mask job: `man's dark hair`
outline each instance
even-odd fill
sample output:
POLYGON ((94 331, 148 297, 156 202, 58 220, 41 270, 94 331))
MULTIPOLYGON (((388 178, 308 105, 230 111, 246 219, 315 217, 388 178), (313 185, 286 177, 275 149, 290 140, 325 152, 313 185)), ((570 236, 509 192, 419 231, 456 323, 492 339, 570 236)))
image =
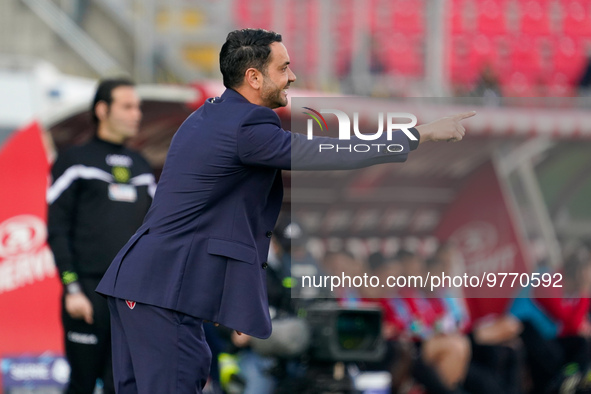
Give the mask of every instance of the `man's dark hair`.
POLYGON ((95 111, 96 105, 101 101, 105 101, 109 107, 113 100, 112 94, 113 90, 119 87, 124 86, 130 86, 132 87, 136 85, 131 80, 123 78, 117 79, 105 79, 100 82, 98 87, 91 107, 91 112, 94 125, 98 125, 99 121, 95 111))
POLYGON ((229 33, 224 44, 221 49, 220 54, 220 69, 223 76, 223 82, 226 88, 236 88, 242 84, 245 73, 248 68, 254 68, 265 73, 269 60, 271 51, 270 46, 273 42, 281 42, 282 38, 280 34, 262 29, 243 29, 233 31, 229 33))

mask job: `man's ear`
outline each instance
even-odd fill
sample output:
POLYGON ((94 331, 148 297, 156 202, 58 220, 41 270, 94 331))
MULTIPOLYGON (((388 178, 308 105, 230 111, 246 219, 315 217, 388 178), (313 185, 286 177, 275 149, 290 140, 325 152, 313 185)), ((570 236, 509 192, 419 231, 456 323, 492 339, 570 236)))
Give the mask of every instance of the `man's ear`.
POLYGON ((95 106, 95 113, 98 119, 102 121, 103 120, 107 118, 108 114, 108 106, 106 102, 104 101, 99 101, 95 106))
POLYGON ((260 71, 254 68, 250 68, 246 70, 245 75, 246 82, 254 89, 257 90, 261 88, 263 79, 260 71))

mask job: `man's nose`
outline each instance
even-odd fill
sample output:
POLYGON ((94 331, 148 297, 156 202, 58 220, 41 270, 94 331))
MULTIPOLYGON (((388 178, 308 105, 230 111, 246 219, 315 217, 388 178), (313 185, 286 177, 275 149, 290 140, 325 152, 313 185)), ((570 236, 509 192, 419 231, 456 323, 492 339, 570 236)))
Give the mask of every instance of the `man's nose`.
POLYGON ((288 68, 288 79, 290 83, 291 83, 295 82, 297 78, 295 74, 294 74, 290 68, 288 68))

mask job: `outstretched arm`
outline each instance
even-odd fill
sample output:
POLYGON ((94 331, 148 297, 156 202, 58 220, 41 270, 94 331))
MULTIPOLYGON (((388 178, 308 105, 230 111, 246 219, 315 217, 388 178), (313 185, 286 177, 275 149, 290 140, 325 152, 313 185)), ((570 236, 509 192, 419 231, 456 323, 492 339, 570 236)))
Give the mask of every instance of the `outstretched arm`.
MULTIPOLYGON (((368 142, 353 136, 345 142, 335 138, 323 137, 315 137, 310 140, 303 134, 291 133, 282 129, 277 115, 270 109, 263 107, 258 107, 251 112, 237 132, 238 146, 238 153, 242 162, 246 164, 272 167, 293 170, 345 170, 359 168, 384 163, 405 161, 409 152, 417 147, 416 141, 411 141, 406 134, 399 130, 393 132, 389 141, 386 134, 374 141, 368 142), (351 148, 359 144, 361 149, 351 148)), ((415 128, 419 135, 419 143, 427 141, 460 141, 465 133, 465 128, 459 123, 464 119, 475 115, 475 111, 443 118, 415 128)))

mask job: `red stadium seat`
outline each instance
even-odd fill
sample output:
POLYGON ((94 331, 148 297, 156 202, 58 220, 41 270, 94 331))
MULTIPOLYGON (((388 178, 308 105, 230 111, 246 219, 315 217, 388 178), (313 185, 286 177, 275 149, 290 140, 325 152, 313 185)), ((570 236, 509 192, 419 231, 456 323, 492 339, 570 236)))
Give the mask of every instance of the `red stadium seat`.
POLYGON ((451 42, 452 44, 450 50, 447 54, 447 62, 451 79, 452 83, 468 86, 472 85, 478 77, 479 68, 476 59, 473 55, 472 44, 468 36, 455 36, 451 42))
POLYGON ((553 73, 560 73, 566 75, 569 83, 573 83, 579 79, 582 73, 586 61, 583 47, 577 40, 572 37, 561 37, 554 40, 553 48, 554 48, 552 67, 553 73))
POLYGON ((506 2, 503 0, 483 0, 476 3, 478 5, 477 18, 477 28, 480 33, 490 35, 504 34, 507 32, 506 25, 506 2))
POLYGON ((571 97, 575 96, 575 88, 566 75, 561 73, 555 73, 546 83, 546 89, 545 96, 550 97, 571 97))
MULTIPOLYGON (((282 34, 284 42, 287 48, 291 48, 294 47, 294 43, 297 42, 298 26, 299 22, 296 18, 292 18, 286 15, 282 20, 283 32, 279 32, 282 34)), ((285 9, 293 9, 297 0, 284 0, 284 5, 285 9)))
POLYGON ((465 25, 464 14, 464 0, 454 0, 451 2, 446 2, 449 6, 448 12, 450 16, 449 18, 451 30, 452 34, 458 34, 465 33, 467 29, 465 25))
POLYGON ((563 1, 562 3, 563 7, 563 15, 564 13, 562 28, 564 34, 579 37, 591 37, 591 3, 587 0, 584 1, 576 0, 563 1))
POLYGON ((386 0, 370 0, 369 2, 370 6, 369 10, 370 10, 369 18, 370 28, 371 33, 375 36, 386 34, 390 34, 392 30, 391 22, 392 16, 391 2, 386 0))
POLYGON ((540 49, 540 42, 536 38, 528 37, 522 37, 514 40, 513 43, 510 58, 510 71, 526 74, 533 78, 539 78, 541 75, 543 70, 540 49))
POLYGON ((500 36, 492 38, 484 35, 478 35, 471 40, 470 47, 471 64, 476 68, 478 74, 480 74, 485 67, 492 67, 495 73, 507 72, 509 50, 502 51, 503 36, 500 36))
POLYGON ((448 63, 450 70, 452 82, 466 85, 471 85, 476 82, 485 67, 491 67, 496 74, 500 74, 504 69, 503 64, 507 64, 506 55, 500 50, 499 39, 492 39, 484 35, 479 35, 474 37, 466 35, 464 36, 456 36, 452 41, 452 48, 448 55, 448 63))
POLYGON ((248 27, 257 28, 272 29, 273 23, 272 19, 273 15, 273 3, 267 0, 244 0, 236 3, 238 4, 235 10, 235 17, 236 23, 239 28, 244 28, 248 27))
POLYGON ((315 71, 317 68, 320 54, 319 51, 319 42, 318 38, 320 33, 319 27, 322 22, 320 19, 320 15, 319 2, 310 1, 305 3, 305 12, 307 23, 307 27, 305 31, 306 58, 305 60, 306 64, 301 66, 304 66, 308 75, 314 75, 315 71))
POLYGON ((425 23, 425 0, 396 0, 392 2, 392 23, 395 31, 405 33, 419 33, 424 31, 425 23))
MULTIPOLYGON (((339 7, 335 8, 330 22, 326 21, 326 23, 330 23, 333 29, 331 32, 334 38, 334 51, 336 72, 339 77, 343 78, 349 73, 353 48, 353 31, 351 28, 355 14, 354 16, 353 0, 343 0, 339 2, 339 7)), ((293 0, 297 2, 302 0, 293 0)))
POLYGON ((250 9, 250 1, 242 1, 237 3, 234 9, 234 17, 235 23, 238 28, 243 28, 250 25, 250 18, 251 14, 250 9))
POLYGON ((527 75, 519 72, 516 72, 509 75, 508 78, 502 78, 501 82, 503 95, 507 97, 539 97, 540 93, 538 86, 535 80, 527 75))
POLYGON ((450 22, 452 34, 463 34, 472 33, 476 25, 477 3, 473 0, 454 0, 447 3, 449 6, 447 12, 451 13, 450 18, 450 22))
POLYGON ((385 49, 387 70, 392 73, 409 76, 421 76, 423 73, 424 57, 424 44, 423 37, 419 36, 408 36, 401 34, 395 34, 391 39, 385 49))
POLYGON ((550 4, 547 0, 528 0, 517 3, 520 5, 520 32, 530 35, 548 35, 551 33, 550 4))

